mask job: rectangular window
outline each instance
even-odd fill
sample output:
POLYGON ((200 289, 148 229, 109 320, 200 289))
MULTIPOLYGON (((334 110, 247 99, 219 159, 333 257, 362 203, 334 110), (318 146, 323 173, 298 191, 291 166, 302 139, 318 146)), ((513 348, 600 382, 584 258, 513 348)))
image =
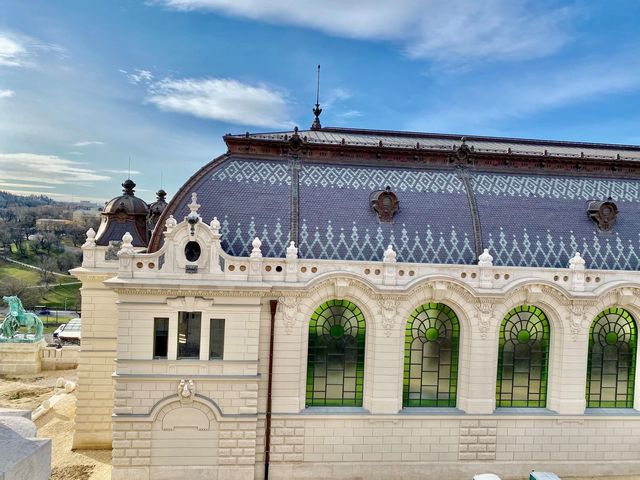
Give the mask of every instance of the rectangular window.
POLYGON ((166 359, 168 350, 168 330, 169 318, 154 318, 154 334, 153 357, 157 359, 166 359))
POLYGON ((178 359, 185 358, 199 358, 200 350, 201 312, 180 312, 178 321, 177 356, 178 359))
POLYGON ((225 319, 211 319, 210 328, 210 359, 223 359, 224 347, 225 319))

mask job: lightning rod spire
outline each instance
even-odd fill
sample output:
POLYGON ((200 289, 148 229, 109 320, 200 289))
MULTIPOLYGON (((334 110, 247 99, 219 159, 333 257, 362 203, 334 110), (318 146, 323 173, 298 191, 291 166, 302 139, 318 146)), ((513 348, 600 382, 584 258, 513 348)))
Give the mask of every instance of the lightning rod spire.
POLYGON ((319 100, 320 78, 320 66, 318 63, 317 68, 317 81, 316 102, 315 107, 313 111, 315 117, 311 129, 314 130, 321 129, 321 124, 319 118, 320 114, 322 113, 322 109, 320 107, 319 100))

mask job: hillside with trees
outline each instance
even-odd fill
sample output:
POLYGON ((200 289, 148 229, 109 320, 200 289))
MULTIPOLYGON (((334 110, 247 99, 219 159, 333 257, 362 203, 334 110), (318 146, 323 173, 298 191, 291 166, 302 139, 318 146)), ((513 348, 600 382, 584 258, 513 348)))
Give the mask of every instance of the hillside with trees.
MULTIPOLYGON (((72 309, 79 309, 79 282, 68 274, 69 270, 81 264, 81 251, 80 246, 84 241, 86 231, 90 228, 97 229, 99 222, 97 215, 97 206, 93 206, 95 212, 91 211, 91 215, 73 215, 80 208, 78 203, 58 202, 46 196, 22 196, 0 191, 0 295, 18 295, 27 309, 40 305, 72 309)), ((82 207, 87 208, 87 203, 83 202, 82 207)))

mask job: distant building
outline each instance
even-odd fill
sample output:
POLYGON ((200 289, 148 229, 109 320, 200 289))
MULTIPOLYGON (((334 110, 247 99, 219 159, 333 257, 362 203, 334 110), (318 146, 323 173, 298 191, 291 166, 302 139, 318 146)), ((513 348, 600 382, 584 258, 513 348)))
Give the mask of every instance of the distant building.
POLYGON ((637 324, 640 314, 640 147, 550 141, 325 128, 316 123, 312 130, 224 136, 229 151, 197 171, 161 212, 151 238, 147 238, 146 206, 133 199, 133 185, 106 206, 98 236, 91 232, 83 248, 83 265, 72 273, 83 281, 83 324, 74 448, 113 448, 113 479, 196 478, 262 479, 267 465, 271 478, 464 479, 483 471, 521 478, 534 468, 574 476, 640 474, 640 397, 638 393, 637 324), (115 261, 105 258, 109 241, 123 241, 115 261))
POLYGON ((36 228, 39 230, 47 230, 52 231, 65 226, 73 223, 72 221, 64 219, 54 219, 42 218, 40 219, 36 219, 36 228))
POLYGON ((101 210, 96 205, 91 209, 77 209, 72 212, 72 218, 73 222, 78 223, 82 223, 88 219, 100 219, 101 214, 101 210))

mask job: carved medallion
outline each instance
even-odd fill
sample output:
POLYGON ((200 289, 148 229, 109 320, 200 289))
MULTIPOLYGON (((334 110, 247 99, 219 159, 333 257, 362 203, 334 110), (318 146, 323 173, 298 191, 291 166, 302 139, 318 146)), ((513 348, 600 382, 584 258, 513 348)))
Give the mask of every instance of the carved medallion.
POLYGON ((615 223, 618 212, 617 205, 613 202, 611 196, 605 201, 593 201, 588 203, 588 216, 597 224, 599 231, 610 231, 615 223))
POLYGON ((397 196, 388 185, 385 190, 375 191, 370 194, 370 202, 371 208, 378 216, 379 221, 383 223, 391 223, 395 214, 396 214, 399 208, 399 201, 397 196))

